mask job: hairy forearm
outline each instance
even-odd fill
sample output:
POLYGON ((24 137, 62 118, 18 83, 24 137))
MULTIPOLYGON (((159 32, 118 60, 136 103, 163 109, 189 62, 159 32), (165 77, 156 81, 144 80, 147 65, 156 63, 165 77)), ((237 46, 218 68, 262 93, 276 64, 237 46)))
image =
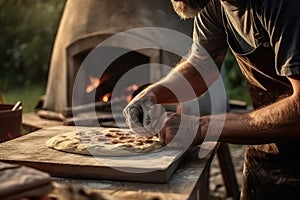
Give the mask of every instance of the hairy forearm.
POLYGON ((177 65, 167 76, 158 82, 147 88, 149 92, 150 90, 157 98, 157 103, 163 104, 166 103, 176 103, 191 100, 202 95, 214 81, 218 78, 219 74, 219 70, 226 54, 227 48, 221 51, 213 58, 211 58, 204 48, 196 44, 194 44, 191 49, 190 53, 183 59, 177 65))
POLYGON ((206 140, 216 140, 217 137, 220 142, 238 143, 241 144, 262 144, 266 143, 279 142, 287 140, 300 140, 300 110, 299 99, 296 94, 291 96, 270 105, 252 112, 246 113, 230 113, 223 115, 216 115, 215 120, 211 120, 212 116, 206 116, 201 118, 203 126, 201 131, 207 132, 209 120, 211 123, 212 131, 208 132, 206 140), (217 129, 223 118, 225 118, 225 122, 223 128, 220 128, 221 132, 219 139, 217 129))
POLYGON ((150 91, 154 93, 157 99, 157 103, 163 104, 166 103, 174 103, 186 101, 196 98, 203 94, 207 89, 217 78, 219 74, 218 70, 212 66, 210 67, 213 69, 208 69, 208 67, 203 67, 201 70, 201 75, 198 71, 192 64, 187 61, 184 61, 179 64, 163 79, 147 88, 146 91, 150 91), (205 79, 203 78, 205 75, 205 79))

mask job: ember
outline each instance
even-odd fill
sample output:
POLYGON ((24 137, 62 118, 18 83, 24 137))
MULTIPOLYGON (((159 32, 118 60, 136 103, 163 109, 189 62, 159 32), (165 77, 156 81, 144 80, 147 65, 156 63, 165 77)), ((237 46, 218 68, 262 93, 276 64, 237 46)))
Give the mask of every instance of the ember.
POLYGON ((108 102, 111 98, 111 93, 109 93, 105 94, 102 98, 102 102, 108 102))
POLYGON ((127 94, 125 96, 127 97, 125 97, 128 104, 131 100, 132 100, 133 96, 132 94, 139 88, 138 85, 134 84, 129 86, 126 88, 126 90, 127 94))
POLYGON ((92 76, 90 76, 89 79, 90 83, 87 85, 86 89, 86 93, 90 93, 98 87, 100 86, 101 82, 99 78, 92 76))
MULTIPOLYGON (((99 98, 99 101, 104 103, 108 102, 112 100, 115 102, 123 102, 121 101, 128 103, 132 100, 132 94, 140 87, 136 84, 132 84, 134 85, 130 85, 122 89, 122 91, 119 91, 114 94, 119 94, 112 97, 112 92, 109 92, 99 98)), ((98 86, 101 87, 101 85, 98 86)), ((98 89, 101 90, 101 88, 98 89)))

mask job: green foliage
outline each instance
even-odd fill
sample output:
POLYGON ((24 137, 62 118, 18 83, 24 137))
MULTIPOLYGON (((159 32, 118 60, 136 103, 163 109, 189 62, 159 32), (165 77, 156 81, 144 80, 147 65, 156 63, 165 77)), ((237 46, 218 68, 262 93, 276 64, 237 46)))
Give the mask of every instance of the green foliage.
POLYGON ((32 112, 37 105, 38 102, 40 98, 44 93, 44 87, 42 87, 39 85, 29 85, 29 86, 14 88, 2 93, 3 98, 5 103, 8 104, 14 104, 18 101, 22 101, 23 113, 28 112, 32 112))
POLYGON ((251 102, 247 86, 247 84, 232 54, 229 52, 226 56, 224 63, 225 67, 226 78, 225 79, 225 83, 227 90, 228 97, 231 99, 241 100, 242 101, 246 101, 248 105, 251 105, 251 102))
POLYGON ((1 28, 0 37, 0 51, 1 55, 0 60, 0 90, 5 91, 12 87, 36 84, 44 84, 46 83, 49 64, 54 41, 65 0, 53 0, 49 1, 45 0, 0 0, 0 24, 1 28))

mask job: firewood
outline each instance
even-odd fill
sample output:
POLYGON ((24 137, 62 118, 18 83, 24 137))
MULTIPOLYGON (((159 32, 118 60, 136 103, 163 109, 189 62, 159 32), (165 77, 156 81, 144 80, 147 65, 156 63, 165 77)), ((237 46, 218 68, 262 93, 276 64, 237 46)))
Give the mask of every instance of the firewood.
POLYGON ((54 111, 43 110, 39 110, 36 112, 39 117, 46 119, 52 120, 63 121, 65 117, 61 114, 63 113, 54 112, 54 111))
POLYGON ((63 115, 66 117, 72 117, 74 114, 79 113, 87 112, 95 110, 99 110, 104 109, 111 106, 111 102, 93 102, 95 103, 90 103, 76 106, 70 107, 66 107, 63 112, 63 115))
POLYGON ((127 104, 128 103, 123 100, 116 99, 106 102, 98 102, 85 104, 77 106, 70 107, 66 107, 63 112, 62 114, 67 118, 76 116, 82 113, 95 111, 108 112, 112 112, 111 106, 114 106, 114 111, 118 110, 120 113, 124 109, 127 104))

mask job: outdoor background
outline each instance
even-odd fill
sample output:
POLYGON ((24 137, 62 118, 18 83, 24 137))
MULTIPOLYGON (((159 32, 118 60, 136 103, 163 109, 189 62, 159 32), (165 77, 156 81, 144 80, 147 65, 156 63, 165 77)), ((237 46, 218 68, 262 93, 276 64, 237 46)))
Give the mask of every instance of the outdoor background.
MULTIPOLYGON (((51 54, 59 22, 65 2, 64 0, 0 0, 0 24, 1 28, 0 35, 0 92, 2 95, 5 103, 14 103, 19 100, 22 101, 24 112, 32 112, 39 99, 45 92, 51 54)), ((245 82, 241 75, 231 54, 228 54, 225 61, 226 82, 227 92, 230 99, 243 100, 250 104, 245 82)))

